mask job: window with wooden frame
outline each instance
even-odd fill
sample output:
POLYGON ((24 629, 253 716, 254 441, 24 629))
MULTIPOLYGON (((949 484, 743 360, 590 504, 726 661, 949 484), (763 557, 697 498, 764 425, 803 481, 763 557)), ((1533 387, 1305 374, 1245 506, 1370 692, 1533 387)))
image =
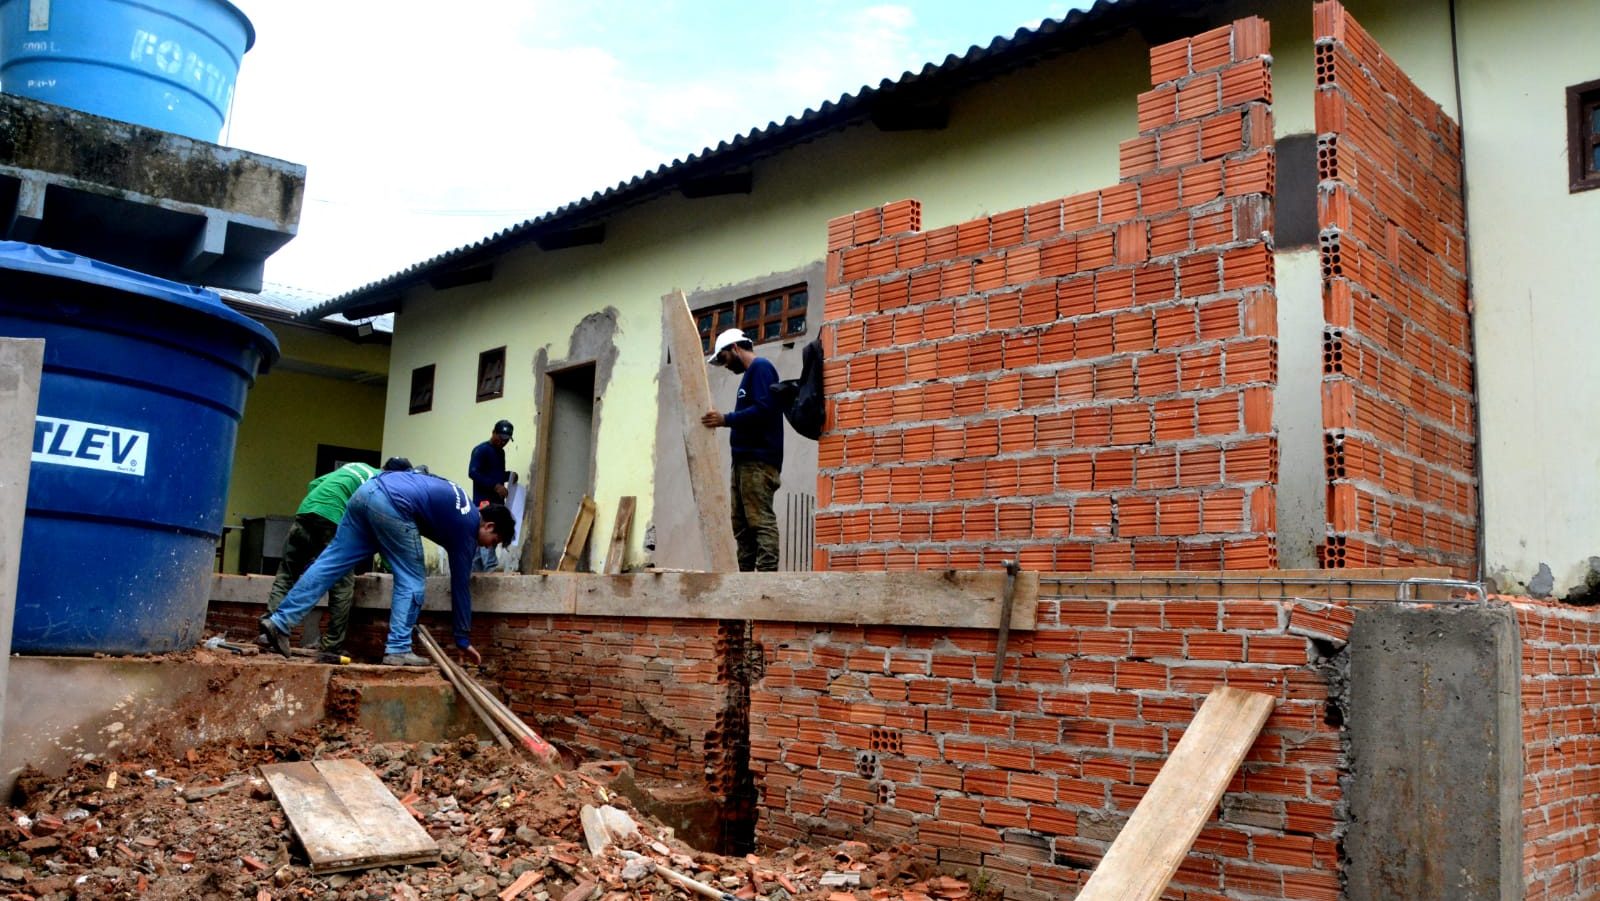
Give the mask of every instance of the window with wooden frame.
POLYGON ((410 391, 409 414, 417 414, 427 412, 432 408, 436 367, 433 363, 413 369, 412 373, 410 391))
POLYGON ((696 310, 694 314, 705 352, 709 354, 716 335, 729 328, 738 327, 756 344, 796 337, 805 334, 808 287, 802 283, 777 290, 749 296, 734 301, 696 310))
POLYGON ((1596 80, 1567 88, 1568 108, 1570 176, 1569 193, 1600 188, 1600 80, 1596 80))
POLYGON ((497 348, 481 352, 479 357, 476 396, 478 402, 499 398, 503 396, 504 390, 505 358, 506 347, 497 348))

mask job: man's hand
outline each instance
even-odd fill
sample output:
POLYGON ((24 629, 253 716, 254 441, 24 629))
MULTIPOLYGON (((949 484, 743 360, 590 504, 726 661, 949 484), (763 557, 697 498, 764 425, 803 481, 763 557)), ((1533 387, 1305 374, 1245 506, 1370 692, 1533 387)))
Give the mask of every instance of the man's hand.
POLYGON ((501 484, 494 487, 498 496, 502 499, 506 498, 508 495, 508 489, 505 484, 501 484))
POLYGON ((701 417, 701 421, 704 426, 708 428, 715 428, 720 427, 726 424, 726 418, 721 412, 713 411, 705 414, 701 417))
POLYGON ((463 648, 459 648, 461 655, 468 660, 474 665, 481 665, 482 659, 480 652, 474 647, 470 645, 463 648))

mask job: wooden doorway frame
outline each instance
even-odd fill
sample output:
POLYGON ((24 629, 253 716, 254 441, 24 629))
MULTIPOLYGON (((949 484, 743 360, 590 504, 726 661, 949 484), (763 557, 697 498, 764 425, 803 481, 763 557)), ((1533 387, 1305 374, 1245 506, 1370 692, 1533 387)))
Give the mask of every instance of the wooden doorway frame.
MULTIPOLYGON (((523 520, 524 531, 520 570, 526 574, 544 569, 543 543, 545 515, 548 497, 549 460, 556 379, 564 373, 587 367, 598 377, 599 360, 590 359, 564 362, 546 369, 540 380, 535 410, 537 422, 533 460, 533 478, 523 520)), ((599 423, 599 397, 591 397, 590 455, 583 493, 593 497, 597 470, 598 433, 599 423)))

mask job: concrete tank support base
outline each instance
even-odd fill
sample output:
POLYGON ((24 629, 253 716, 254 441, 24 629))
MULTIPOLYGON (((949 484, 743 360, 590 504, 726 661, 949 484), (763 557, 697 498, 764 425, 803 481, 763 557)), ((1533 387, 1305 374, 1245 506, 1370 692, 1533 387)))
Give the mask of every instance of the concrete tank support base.
POLYGON ((1421 607, 1396 605, 1361 609, 1350 636, 1347 717, 1352 772, 1347 796, 1351 822, 1344 844, 1349 858, 1347 897, 1353 901, 1400 898, 1463 901, 1522 898, 1520 662, 1518 627, 1511 609, 1502 605, 1421 607))

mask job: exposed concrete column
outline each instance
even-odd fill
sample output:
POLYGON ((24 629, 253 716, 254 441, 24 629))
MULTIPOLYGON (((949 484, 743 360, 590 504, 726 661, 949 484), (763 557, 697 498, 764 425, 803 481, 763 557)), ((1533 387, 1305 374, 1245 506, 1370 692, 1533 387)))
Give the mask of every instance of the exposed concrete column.
POLYGON ((20 562, 20 551, 28 488, 32 446, 45 342, 37 339, 0 338, 0 653, 0 725, 0 747, 5 747, 4 704, 8 683, 9 662, 20 562))
POLYGON ((1351 824, 1344 843, 1349 857, 1348 896, 1353 901, 1372 899, 1518 899, 1522 897, 1521 746, 1519 632, 1512 611, 1504 605, 1430 608, 1395 605, 1361 610, 1351 631, 1347 721, 1352 773, 1347 795, 1351 824))

